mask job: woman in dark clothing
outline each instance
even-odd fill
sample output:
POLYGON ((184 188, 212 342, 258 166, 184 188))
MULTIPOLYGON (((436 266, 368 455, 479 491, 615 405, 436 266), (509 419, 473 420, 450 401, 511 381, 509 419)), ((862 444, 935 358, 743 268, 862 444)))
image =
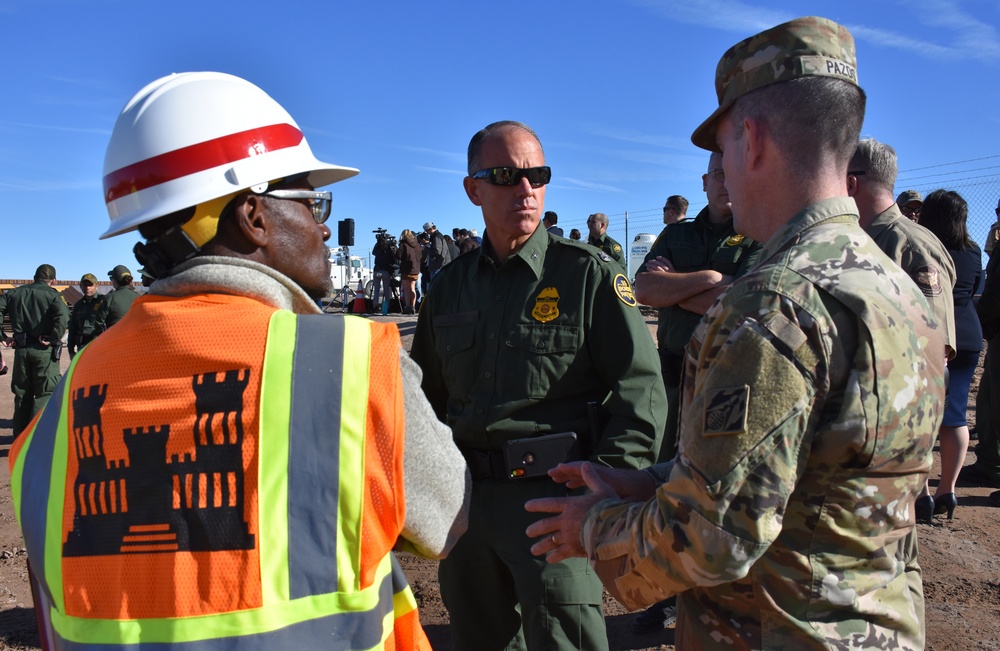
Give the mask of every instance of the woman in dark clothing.
POLYGON ((416 296, 415 289, 417 280, 419 276, 422 250, 413 232, 406 228, 401 234, 399 239, 400 245, 397 250, 397 255, 400 265, 400 270, 402 294, 402 314, 413 314, 416 296))
POLYGON ((934 233, 941 241, 953 259, 956 269, 956 283, 953 293, 957 353, 947 364, 949 375, 945 412, 939 435, 942 471, 935 495, 935 513, 947 513, 950 520, 957 503, 955 484, 965 459, 969 441, 966 413, 970 384, 982 347, 983 335, 973 300, 982 278, 981 250, 967 232, 967 203, 957 192, 938 189, 927 196, 921 209, 919 224, 934 233))

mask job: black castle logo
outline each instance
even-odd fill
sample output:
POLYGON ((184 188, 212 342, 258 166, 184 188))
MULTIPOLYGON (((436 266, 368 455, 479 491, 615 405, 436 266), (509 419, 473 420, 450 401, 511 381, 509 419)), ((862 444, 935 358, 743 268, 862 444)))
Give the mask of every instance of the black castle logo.
POLYGON ((73 491, 74 510, 73 527, 63 548, 64 557, 138 553, 238 550, 253 549, 255 541, 244 520, 243 434, 243 395, 248 383, 250 369, 226 371, 220 382, 216 373, 194 376, 191 381, 195 397, 194 454, 172 455, 168 461, 166 453, 170 424, 123 429, 128 458, 111 462, 106 459, 100 412, 106 399, 107 385, 91 385, 85 395, 83 388, 73 394, 73 433, 79 468, 73 491))

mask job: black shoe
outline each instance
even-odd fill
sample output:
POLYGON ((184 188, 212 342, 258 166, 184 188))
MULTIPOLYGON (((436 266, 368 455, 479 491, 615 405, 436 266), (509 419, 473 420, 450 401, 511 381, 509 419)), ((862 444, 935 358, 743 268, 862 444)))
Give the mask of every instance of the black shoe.
POLYGON ((938 515, 947 513, 948 520, 952 520, 954 511, 957 506, 958 502, 957 498, 954 492, 949 493, 934 497, 934 514, 938 515))
POLYGON ((917 523, 922 523, 931 524, 935 505, 934 498, 929 495, 921 497, 917 497, 915 501, 915 519, 917 523))
POLYGON ((964 466, 960 472, 959 479, 971 483, 988 486, 996 488, 1000 488, 1000 480, 987 474, 972 464, 973 465, 964 466))
POLYGON ((641 634, 657 632, 675 624, 677 619, 676 608, 673 604, 675 600, 671 599, 653 605, 635 617, 632 623, 632 632, 641 634))
POLYGON ((988 500, 990 504, 996 506, 1000 506, 1000 491, 995 491, 988 496, 988 500))

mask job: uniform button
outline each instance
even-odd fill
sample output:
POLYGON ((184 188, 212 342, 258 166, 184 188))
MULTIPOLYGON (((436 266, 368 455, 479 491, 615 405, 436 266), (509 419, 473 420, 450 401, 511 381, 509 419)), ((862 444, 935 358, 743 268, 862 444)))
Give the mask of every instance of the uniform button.
POLYGON ((483 414, 483 410, 482 408, 478 408, 476 411, 477 415, 481 415, 483 414))
POLYGON ((446 345, 446 351, 450 351, 449 352, 452 350, 452 346, 450 345, 446 345))
POLYGON ((492 375, 490 371, 486 371, 484 375, 485 375, 486 378, 490 378, 492 375))
POLYGON ((545 348, 544 342, 540 341, 536 343, 536 348, 540 350, 545 348))
POLYGON ((502 300, 502 296, 498 294, 499 295, 495 295, 495 301, 499 301, 498 302, 502 300))
POLYGON ((489 339, 492 340, 493 340, 496 338, 496 334, 494 333, 490 333, 489 335, 489 339))

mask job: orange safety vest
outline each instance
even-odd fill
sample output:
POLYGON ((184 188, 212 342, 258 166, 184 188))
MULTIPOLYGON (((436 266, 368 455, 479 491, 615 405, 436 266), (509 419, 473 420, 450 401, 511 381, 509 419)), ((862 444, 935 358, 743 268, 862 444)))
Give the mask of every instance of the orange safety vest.
POLYGON ((75 359, 47 406, 11 449, 12 493, 39 591, 36 601, 55 649, 183 649, 431 649, 417 616, 415 599, 392 551, 405 519, 403 472, 404 424, 398 329, 355 317, 299 316, 244 297, 201 294, 180 299, 151 296, 140 298, 119 325, 87 346, 75 359))

